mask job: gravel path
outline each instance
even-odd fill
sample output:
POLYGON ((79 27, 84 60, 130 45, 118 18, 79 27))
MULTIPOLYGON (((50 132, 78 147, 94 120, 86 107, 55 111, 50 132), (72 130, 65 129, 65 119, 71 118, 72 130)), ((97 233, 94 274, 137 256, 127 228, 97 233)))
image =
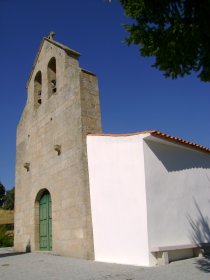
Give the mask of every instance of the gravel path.
POLYGON ((171 280, 210 280, 210 260, 203 258, 196 258, 174 262, 169 265, 149 268, 125 265, 111 264, 96 262, 80 260, 67 257, 56 256, 44 253, 37 253, 17 254, 13 253, 12 248, 0 249, 0 280, 46 280, 50 279, 63 280, 129 280, 160 280, 164 279, 171 280))

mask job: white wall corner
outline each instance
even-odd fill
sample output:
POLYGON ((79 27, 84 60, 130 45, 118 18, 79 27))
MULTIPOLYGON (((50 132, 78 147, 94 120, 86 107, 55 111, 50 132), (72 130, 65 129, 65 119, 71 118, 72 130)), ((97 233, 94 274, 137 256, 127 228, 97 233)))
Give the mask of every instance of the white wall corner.
POLYGON ((109 262, 148 266, 150 265, 149 254, 148 233, 147 210, 145 179, 145 166, 144 161, 143 138, 142 134, 128 137, 87 136, 87 147, 89 174, 91 205, 95 254, 95 260, 109 262))

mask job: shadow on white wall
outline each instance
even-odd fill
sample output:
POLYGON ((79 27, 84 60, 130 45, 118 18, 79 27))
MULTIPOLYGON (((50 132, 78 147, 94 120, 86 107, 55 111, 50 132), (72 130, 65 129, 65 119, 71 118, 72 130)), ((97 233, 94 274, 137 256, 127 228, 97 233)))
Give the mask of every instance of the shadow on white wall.
MULTIPOLYGON (((196 259, 197 268, 202 271, 208 273, 210 273, 210 228, 209 217, 206 215, 204 216, 200 209, 198 204, 194 198, 194 201, 197 212, 197 219, 195 220, 194 221, 188 213, 187 218, 191 228, 190 233, 190 237, 193 243, 198 245, 204 258, 202 258, 196 259)), ((210 211, 210 206, 209 208, 209 213, 210 211)))
POLYGON ((166 143, 159 143, 149 140, 145 140, 146 143, 151 150, 155 155, 162 163, 169 173, 170 172, 177 171, 186 169, 201 168, 205 169, 210 168, 210 154, 208 154, 204 152, 197 151, 195 150, 187 149, 184 147, 180 147, 170 144, 166 143))

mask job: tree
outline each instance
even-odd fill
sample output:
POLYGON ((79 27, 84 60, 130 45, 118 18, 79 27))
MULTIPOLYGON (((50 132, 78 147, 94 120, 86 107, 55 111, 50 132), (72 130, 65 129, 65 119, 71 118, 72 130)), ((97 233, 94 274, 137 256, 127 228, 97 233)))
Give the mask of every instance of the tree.
POLYGON ((5 191, 6 193, 4 185, 0 182, 0 209, 3 205, 5 200, 5 191))
POLYGON ((15 187, 14 187, 11 189, 6 191, 5 197, 3 205, 3 209, 8 210, 12 210, 14 209, 15 195, 15 187))
POLYGON ((126 40, 128 44, 133 44, 140 45, 140 52, 142 56, 155 56, 156 60, 152 66, 164 72, 164 76, 174 78, 191 74, 193 70, 202 81, 210 81, 210 1, 208 0, 124 0, 120 0, 121 4, 125 11, 126 15, 132 19, 132 23, 124 25, 130 36, 126 40))

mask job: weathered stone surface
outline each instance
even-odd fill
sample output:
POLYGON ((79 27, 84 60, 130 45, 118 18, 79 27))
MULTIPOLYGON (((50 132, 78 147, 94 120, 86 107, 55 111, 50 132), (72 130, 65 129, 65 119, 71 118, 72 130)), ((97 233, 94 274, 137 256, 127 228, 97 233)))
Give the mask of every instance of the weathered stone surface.
POLYGON ((52 245, 54 253, 89 259, 94 259, 91 212, 90 205, 88 169, 86 151, 86 132, 92 132, 101 133, 101 121, 97 79, 93 74, 83 70, 79 67, 78 56, 67 48, 59 46, 57 42, 44 39, 35 62, 28 84, 28 95, 27 102, 17 129, 16 188, 15 223, 15 251, 25 251, 29 242, 32 250, 39 250, 39 207, 40 191, 46 189, 50 192, 52 201, 52 245), (53 57, 56 61, 56 92, 49 95, 48 64, 53 57), (35 80, 39 71, 41 72, 41 87, 38 98, 42 99, 41 104, 37 102, 35 80), (24 167, 24 163, 30 163, 29 171, 24 167), (56 144, 60 149, 60 155, 55 149, 56 144))

